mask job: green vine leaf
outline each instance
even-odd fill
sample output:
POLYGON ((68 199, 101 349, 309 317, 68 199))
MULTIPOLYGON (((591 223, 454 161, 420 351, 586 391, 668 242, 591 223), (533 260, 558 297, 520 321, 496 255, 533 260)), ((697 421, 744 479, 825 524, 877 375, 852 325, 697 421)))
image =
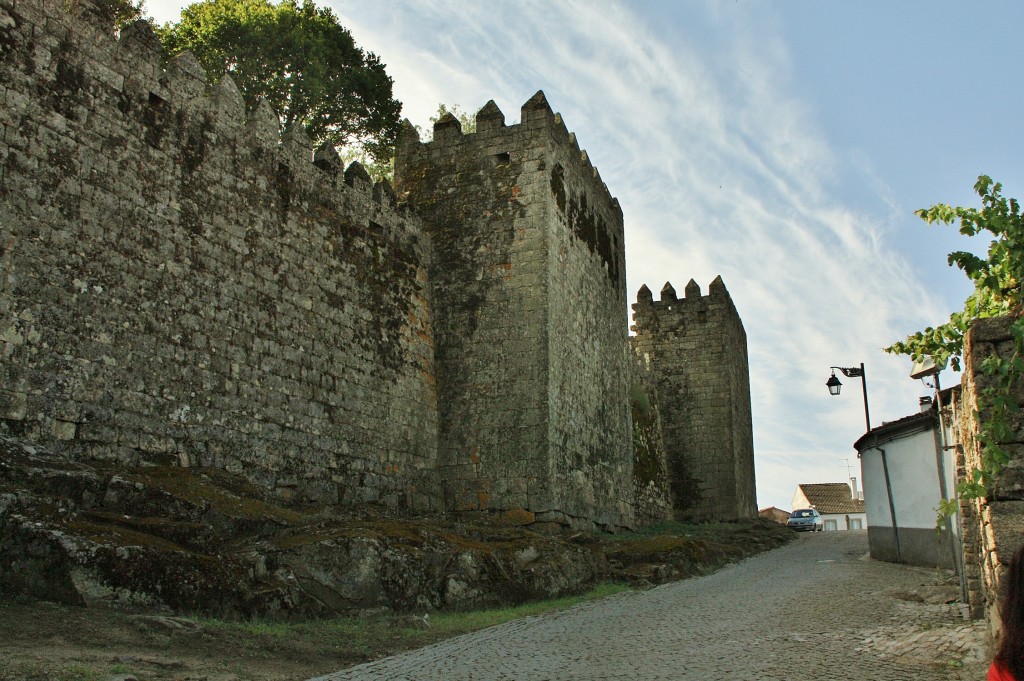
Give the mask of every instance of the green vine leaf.
MULTIPOLYGON (((973 186, 982 203, 981 209, 938 204, 914 212, 927 223, 958 224, 960 233, 969 237, 986 231, 994 236, 985 258, 963 250, 949 253, 947 263, 961 270, 974 283, 975 289, 965 302, 963 310, 952 313, 946 323, 917 332, 885 349, 887 353, 909 355, 915 362, 930 358, 938 365, 948 363, 956 372, 961 369, 964 336, 976 319, 1010 315, 1017 316, 1009 328, 1015 343, 1011 357, 994 354, 983 359, 979 367, 982 373, 994 379, 993 384, 980 391, 977 416, 981 423, 981 466, 970 471, 956 486, 959 499, 979 499, 988 497, 988 485, 1010 459, 1010 453, 1002 446, 1016 438, 1010 419, 1018 408, 1011 389, 1024 381, 1024 319, 1021 315, 1024 274, 1024 222, 1017 199, 1001 196, 1002 185, 983 174, 973 186)), ((955 512, 958 505, 953 499, 941 503, 938 510, 940 519, 955 512)))

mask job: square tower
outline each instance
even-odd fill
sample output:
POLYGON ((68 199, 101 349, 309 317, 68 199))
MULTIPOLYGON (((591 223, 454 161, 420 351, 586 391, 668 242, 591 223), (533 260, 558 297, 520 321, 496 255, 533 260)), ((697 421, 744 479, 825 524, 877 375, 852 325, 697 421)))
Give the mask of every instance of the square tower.
POLYGON ((656 302, 646 285, 640 289, 634 309, 634 351, 653 367, 660 402, 663 433, 674 513, 679 519, 730 520, 757 516, 747 345, 743 324, 720 276, 711 283, 708 295, 702 297, 699 285, 690 279, 683 298, 677 298, 675 289, 667 282, 656 302))
POLYGON ((395 190, 412 202, 433 242, 434 254, 430 275, 439 401, 439 459, 450 510, 523 510, 531 520, 574 526, 621 527, 633 524, 631 428, 622 212, 595 170, 540 91, 522 106, 520 124, 505 125, 504 116, 492 100, 476 116, 476 132, 464 134, 458 121, 449 114, 435 123, 433 140, 424 144, 408 122, 396 151, 395 190))

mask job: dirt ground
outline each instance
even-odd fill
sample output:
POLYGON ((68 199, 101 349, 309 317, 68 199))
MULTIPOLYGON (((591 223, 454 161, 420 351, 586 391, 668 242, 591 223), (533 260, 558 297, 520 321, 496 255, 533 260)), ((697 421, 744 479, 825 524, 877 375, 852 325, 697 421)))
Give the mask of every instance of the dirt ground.
MULTIPOLYGON (((320 623, 304 625, 250 625, 154 615, 132 614, 111 609, 65 606, 47 602, 0 598, 0 680, 23 681, 155 681, 285 681, 308 678, 431 641, 431 630, 404 629, 395 619, 349 621, 349 626, 320 623), (348 626, 361 628, 360 636, 347 635, 348 626)), ((446 634, 439 631, 433 638, 444 638, 446 634)))

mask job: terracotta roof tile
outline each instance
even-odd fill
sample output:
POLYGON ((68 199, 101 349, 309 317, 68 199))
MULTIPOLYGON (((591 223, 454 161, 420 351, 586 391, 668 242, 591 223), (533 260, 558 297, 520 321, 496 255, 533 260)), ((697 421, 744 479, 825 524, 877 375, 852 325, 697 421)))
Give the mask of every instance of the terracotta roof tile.
POLYGON ((853 499, 849 485, 845 483, 819 483, 817 484, 800 484, 799 487, 810 503, 815 508, 822 514, 865 513, 864 501, 853 499))

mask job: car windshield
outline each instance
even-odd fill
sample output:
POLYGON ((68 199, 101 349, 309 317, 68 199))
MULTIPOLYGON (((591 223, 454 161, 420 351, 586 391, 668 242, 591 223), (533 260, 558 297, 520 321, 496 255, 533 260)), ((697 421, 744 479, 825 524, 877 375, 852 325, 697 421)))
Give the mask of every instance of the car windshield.
POLYGON ((812 510, 808 510, 798 510, 793 512, 790 517, 793 518, 806 518, 813 517, 814 513, 812 510))

